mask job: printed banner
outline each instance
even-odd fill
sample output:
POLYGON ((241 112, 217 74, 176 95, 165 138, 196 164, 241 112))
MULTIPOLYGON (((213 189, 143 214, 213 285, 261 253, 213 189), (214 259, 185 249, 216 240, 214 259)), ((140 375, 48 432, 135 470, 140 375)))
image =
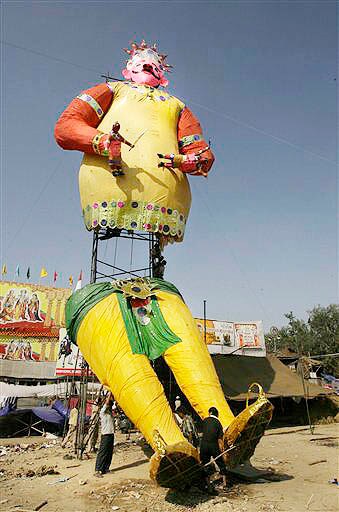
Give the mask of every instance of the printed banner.
MULTIPOLYGON (((233 322, 213 320, 206 319, 206 342, 211 348, 212 353, 216 353, 220 352, 225 354, 239 351, 239 355, 242 353, 240 349, 247 350, 246 355, 253 349, 259 352, 266 352, 262 322, 261 321, 247 322, 233 322)), ((205 340, 204 320, 200 318, 195 318, 199 331, 205 340)))
POLYGON ((49 287, 38 285, 2 281, 0 288, 0 334, 28 336, 54 336, 58 337, 59 328, 65 324, 65 304, 71 292, 71 289, 49 287))
MULTIPOLYGON (((58 355, 55 374, 61 376, 59 375, 68 376, 66 375, 75 376, 82 376, 84 368, 86 368, 86 362, 77 346, 71 342, 68 336, 65 328, 61 328, 59 332, 58 355)), ((93 375, 90 369, 89 371, 89 375, 93 375)))
POLYGON ((235 323, 234 325, 235 335, 237 346, 243 347, 260 348, 261 344, 260 339, 260 334, 257 323, 235 323))
POLYGON ((7 360, 24 361, 47 362, 55 362, 57 359, 58 338, 39 339, 30 337, 22 338, 14 338, 0 337, 0 359, 7 360))

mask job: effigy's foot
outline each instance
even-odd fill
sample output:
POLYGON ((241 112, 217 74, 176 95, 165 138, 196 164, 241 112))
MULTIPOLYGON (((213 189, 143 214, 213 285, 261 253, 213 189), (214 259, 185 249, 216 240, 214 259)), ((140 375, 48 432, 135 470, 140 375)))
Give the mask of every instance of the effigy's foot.
POLYGON ((235 417, 233 421, 229 426, 224 434, 224 459, 227 467, 232 468, 250 459, 266 428, 271 420, 273 412, 273 405, 268 401, 262 388, 259 384, 255 383, 250 386, 248 392, 253 386, 257 386, 259 390, 259 395, 257 400, 249 406, 247 397, 246 408, 240 414, 235 417))
POLYGON ((194 483, 202 478, 202 472, 198 452, 189 442, 181 442, 171 445, 166 445, 159 436, 157 442, 157 447, 155 452, 150 461, 150 476, 159 486, 170 488, 183 488, 194 483))

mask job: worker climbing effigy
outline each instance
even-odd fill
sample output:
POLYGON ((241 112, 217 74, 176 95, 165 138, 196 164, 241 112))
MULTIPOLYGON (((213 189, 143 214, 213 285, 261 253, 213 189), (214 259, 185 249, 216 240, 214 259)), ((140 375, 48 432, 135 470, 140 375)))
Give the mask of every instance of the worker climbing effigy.
MULTIPOLYGON (((251 456, 272 415, 272 407, 262 394, 254 404, 235 417, 226 401, 209 353, 196 324, 178 289, 172 283, 154 277, 118 280, 88 285, 71 296, 66 306, 66 321, 69 336, 79 347, 86 360, 103 385, 108 387, 127 416, 142 433, 155 452, 151 460, 150 476, 161 485, 175 487, 191 483, 199 476, 200 461, 198 451, 183 435, 175 420, 161 384, 150 362, 162 356, 172 371, 181 390, 200 417, 207 419, 211 405, 217 408, 224 433, 224 459, 227 467, 233 467, 251 456)), ((127 51, 129 59, 122 73, 125 80, 103 83, 80 93, 65 110, 56 124, 55 135, 58 143, 63 149, 83 151, 84 155, 79 174, 80 197, 84 221, 88 230, 107 229, 154 233, 161 248, 170 243, 183 241, 192 196, 187 175, 206 177, 212 166, 214 157, 204 137, 198 120, 186 105, 164 89, 168 84, 165 74, 170 67, 155 45, 150 46, 143 41, 139 44, 133 43, 127 51)))

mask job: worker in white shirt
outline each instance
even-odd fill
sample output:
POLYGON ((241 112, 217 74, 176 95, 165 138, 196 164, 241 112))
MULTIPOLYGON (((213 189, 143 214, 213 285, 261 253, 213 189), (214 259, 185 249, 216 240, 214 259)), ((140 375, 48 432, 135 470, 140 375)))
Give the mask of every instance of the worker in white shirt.
POLYGON ((100 477, 109 472, 109 468, 112 460, 114 444, 114 421, 112 411, 113 401, 113 397, 111 393, 108 393, 105 402, 100 411, 101 435, 101 439, 99 448, 96 459, 95 470, 95 476, 100 477))

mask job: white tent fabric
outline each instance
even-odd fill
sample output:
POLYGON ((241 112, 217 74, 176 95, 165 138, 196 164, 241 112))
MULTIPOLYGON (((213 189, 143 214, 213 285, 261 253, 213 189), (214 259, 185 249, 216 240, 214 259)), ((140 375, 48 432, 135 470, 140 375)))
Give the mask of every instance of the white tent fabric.
POLYGON ((15 397, 19 398, 36 397, 46 397, 58 395, 60 397, 65 396, 67 390, 65 382, 42 385, 31 386, 23 385, 7 384, 9 383, 0 382, 0 404, 5 397, 15 397))
MULTIPOLYGON (((64 398, 69 390, 69 385, 67 390, 67 382, 62 382, 44 385, 37 385, 33 386, 9 384, 4 382, 0 382, 0 406, 7 397, 27 398, 36 397, 46 397, 57 396, 60 398, 64 398)), ((96 393, 101 389, 101 384, 92 382, 88 384, 88 393, 96 393)), ((79 383, 73 383, 76 387, 76 393, 79 393, 79 383)), ((75 391, 73 385, 73 393, 75 391)))

